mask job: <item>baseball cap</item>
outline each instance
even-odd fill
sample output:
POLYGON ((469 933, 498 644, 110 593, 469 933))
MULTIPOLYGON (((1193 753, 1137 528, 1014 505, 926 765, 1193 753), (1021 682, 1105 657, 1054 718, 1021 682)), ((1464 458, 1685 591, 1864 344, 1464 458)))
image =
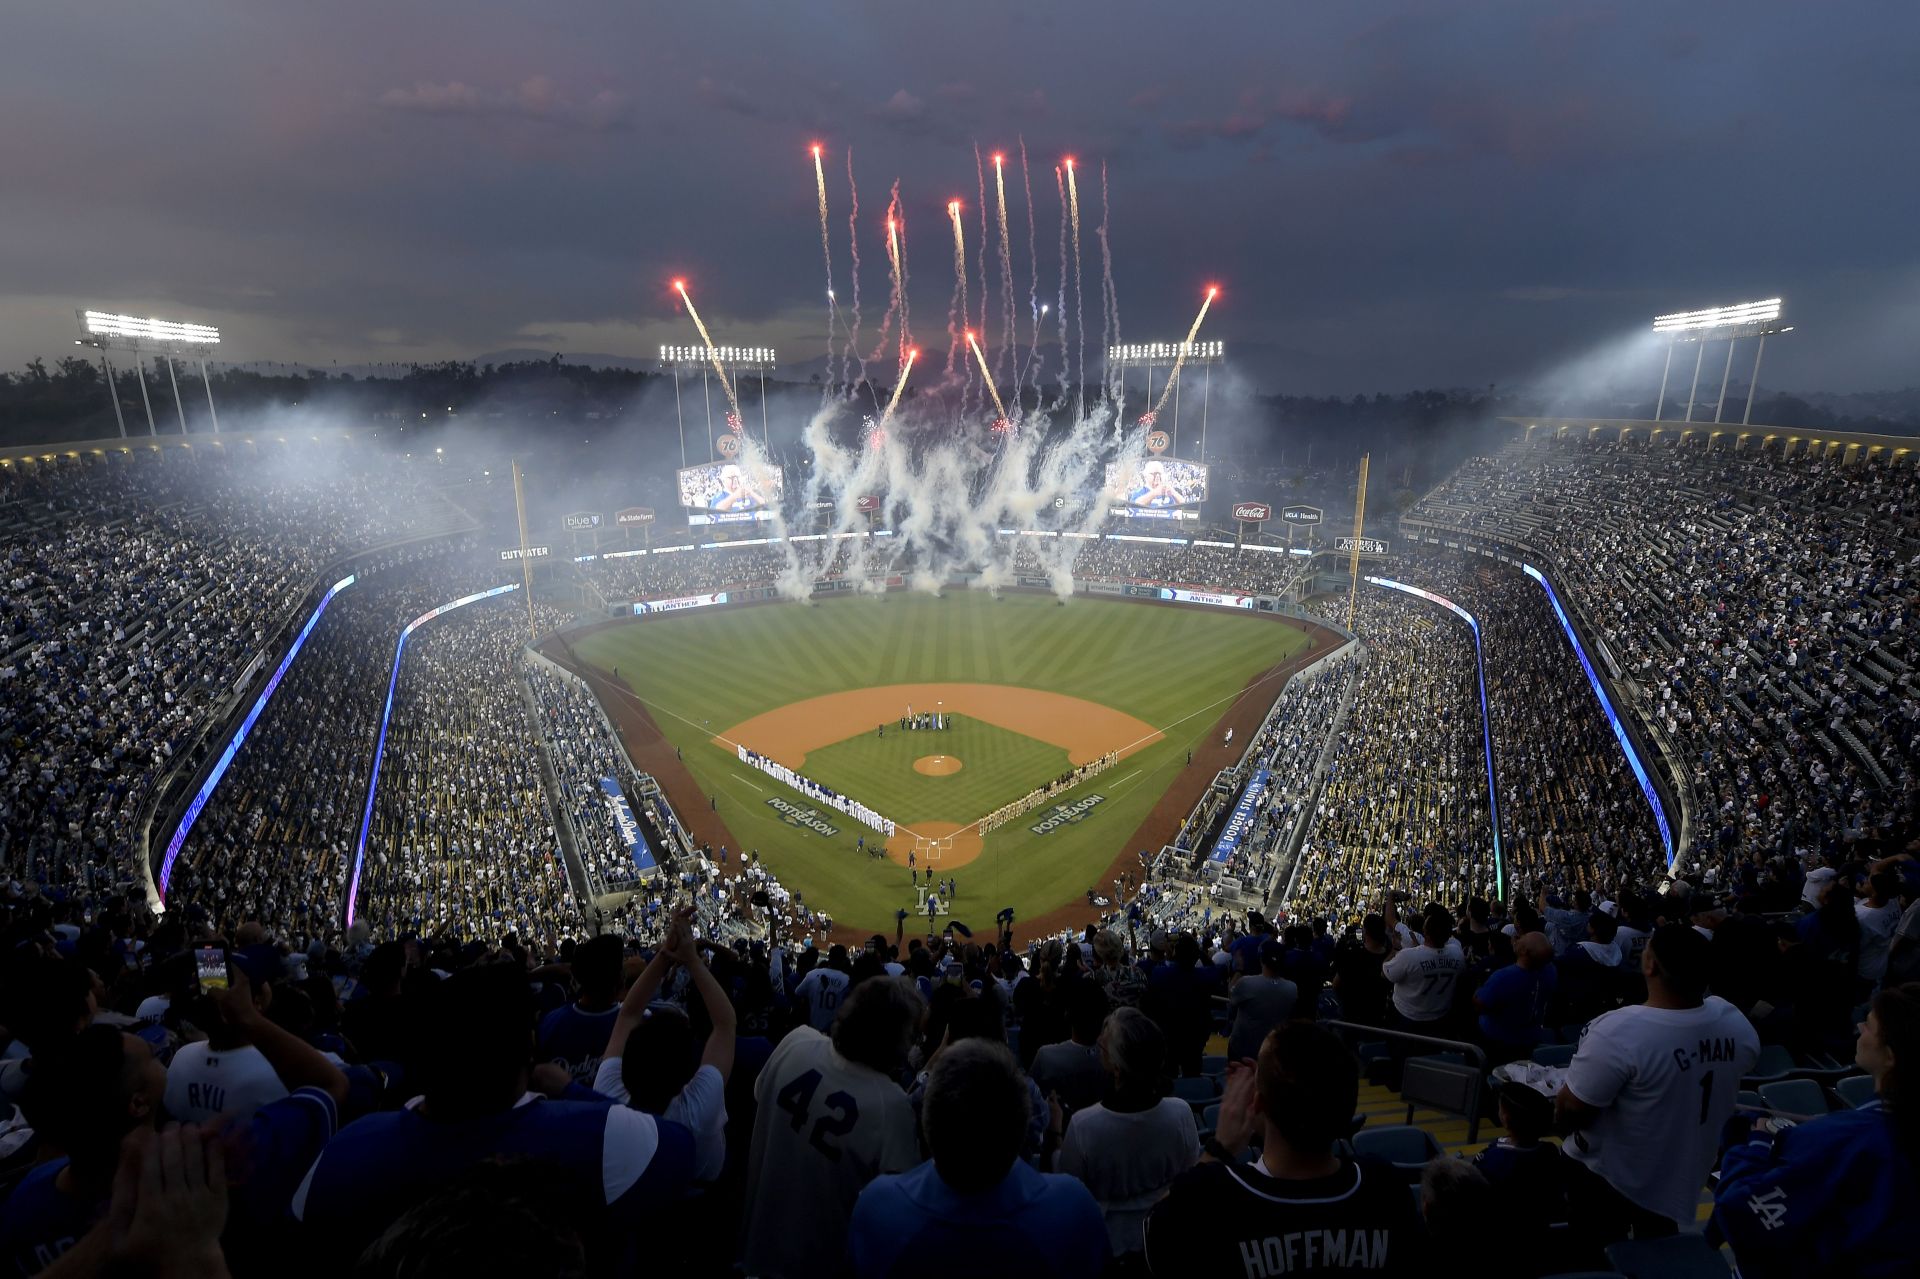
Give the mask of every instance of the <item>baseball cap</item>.
POLYGON ((1285 948, 1278 942, 1270 939, 1262 943, 1259 948, 1259 958, 1262 965, 1269 967, 1278 967, 1283 964, 1285 956, 1285 948))

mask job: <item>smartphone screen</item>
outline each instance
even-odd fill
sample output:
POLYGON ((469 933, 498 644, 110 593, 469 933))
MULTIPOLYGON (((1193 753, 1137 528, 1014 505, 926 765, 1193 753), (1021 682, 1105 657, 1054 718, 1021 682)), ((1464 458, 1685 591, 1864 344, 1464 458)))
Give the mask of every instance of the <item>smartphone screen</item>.
POLYGON ((226 950, 221 947, 202 947, 195 950, 198 985, 202 991, 225 991, 229 985, 226 950))

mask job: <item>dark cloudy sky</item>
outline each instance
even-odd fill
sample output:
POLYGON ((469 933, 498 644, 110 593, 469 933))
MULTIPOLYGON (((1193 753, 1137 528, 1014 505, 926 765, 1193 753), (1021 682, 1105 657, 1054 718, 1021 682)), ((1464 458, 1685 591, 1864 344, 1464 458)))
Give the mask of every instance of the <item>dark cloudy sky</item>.
MULTIPOLYGON (((10 7, 0 39, 0 366, 70 350, 73 307, 85 303, 221 323, 231 359, 411 360, 521 347, 641 355, 692 336, 663 281, 684 272, 717 340, 777 344, 784 357, 823 346, 824 295, 808 142, 826 142, 836 270, 846 293, 847 148, 861 187, 867 324, 885 304, 881 212, 896 177, 908 209, 916 327, 943 330, 952 274, 946 199, 975 199, 974 149, 1029 147, 1045 294, 1057 269, 1053 161, 1066 152, 1110 166, 1116 279, 1127 338, 1178 337, 1209 278, 1227 287, 1207 331, 1247 352, 1263 384, 1308 392, 1482 383, 1537 377, 1640 329, 1655 312, 1783 293, 1799 330, 1769 349, 1765 383, 1818 390, 1912 385, 1920 336, 1919 6, 1908 3, 1282 3, 1278 0, 863 2, 338 0, 315 4, 175 0, 163 6, 38 1, 10 7)), ((1097 200, 1085 192, 1089 278, 1097 280, 1097 200)), ((1013 195, 1016 254, 1025 291, 1025 216, 1013 195)))

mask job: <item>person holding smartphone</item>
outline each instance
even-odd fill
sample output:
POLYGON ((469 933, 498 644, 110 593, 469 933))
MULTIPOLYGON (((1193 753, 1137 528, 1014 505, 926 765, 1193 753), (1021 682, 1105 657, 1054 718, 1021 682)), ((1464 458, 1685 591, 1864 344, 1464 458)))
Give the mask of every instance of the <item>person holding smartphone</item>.
POLYGON ((181 1045, 167 1066, 166 1111, 181 1122, 207 1123, 219 1117, 244 1118, 269 1103, 288 1096, 289 1090, 259 1047, 254 1044, 248 1022, 219 1015, 217 997, 229 991, 229 965, 244 967, 251 1000, 263 1018, 271 1002, 276 956, 269 946, 231 953, 223 946, 201 947, 194 952, 198 992, 188 1019, 207 1030, 207 1039, 181 1045))

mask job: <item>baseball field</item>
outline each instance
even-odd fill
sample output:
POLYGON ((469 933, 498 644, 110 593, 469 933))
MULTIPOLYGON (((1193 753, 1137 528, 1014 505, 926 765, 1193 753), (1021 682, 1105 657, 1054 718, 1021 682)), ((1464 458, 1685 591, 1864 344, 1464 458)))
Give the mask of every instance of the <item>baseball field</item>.
POLYGON ((695 837, 757 851, 783 883, 852 932, 892 931, 896 909, 922 909, 910 869, 954 882, 951 918, 985 934, 1005 906, 1024 922, 1085 909, 1087 891, 1109 892, 1112 873, 1137 866, 1135 839, 1156 833, 1150 814, 1189 804, 1213 773, 1233 760, 1311 641, 1307 629, 1271 617, 1079 597, 1063 605, 1049 595, 958 591, 761 605, 612 624, 574 638, 571 648, 643 769, 656 773, 695 837), (892 840, 738 759, 741 745, 896 821, 892 840), (1098 770, 982 835, 979 820, 1083 766, 1098 770), (903 717, 947 716, 947 729, 902 728, 903 717))

